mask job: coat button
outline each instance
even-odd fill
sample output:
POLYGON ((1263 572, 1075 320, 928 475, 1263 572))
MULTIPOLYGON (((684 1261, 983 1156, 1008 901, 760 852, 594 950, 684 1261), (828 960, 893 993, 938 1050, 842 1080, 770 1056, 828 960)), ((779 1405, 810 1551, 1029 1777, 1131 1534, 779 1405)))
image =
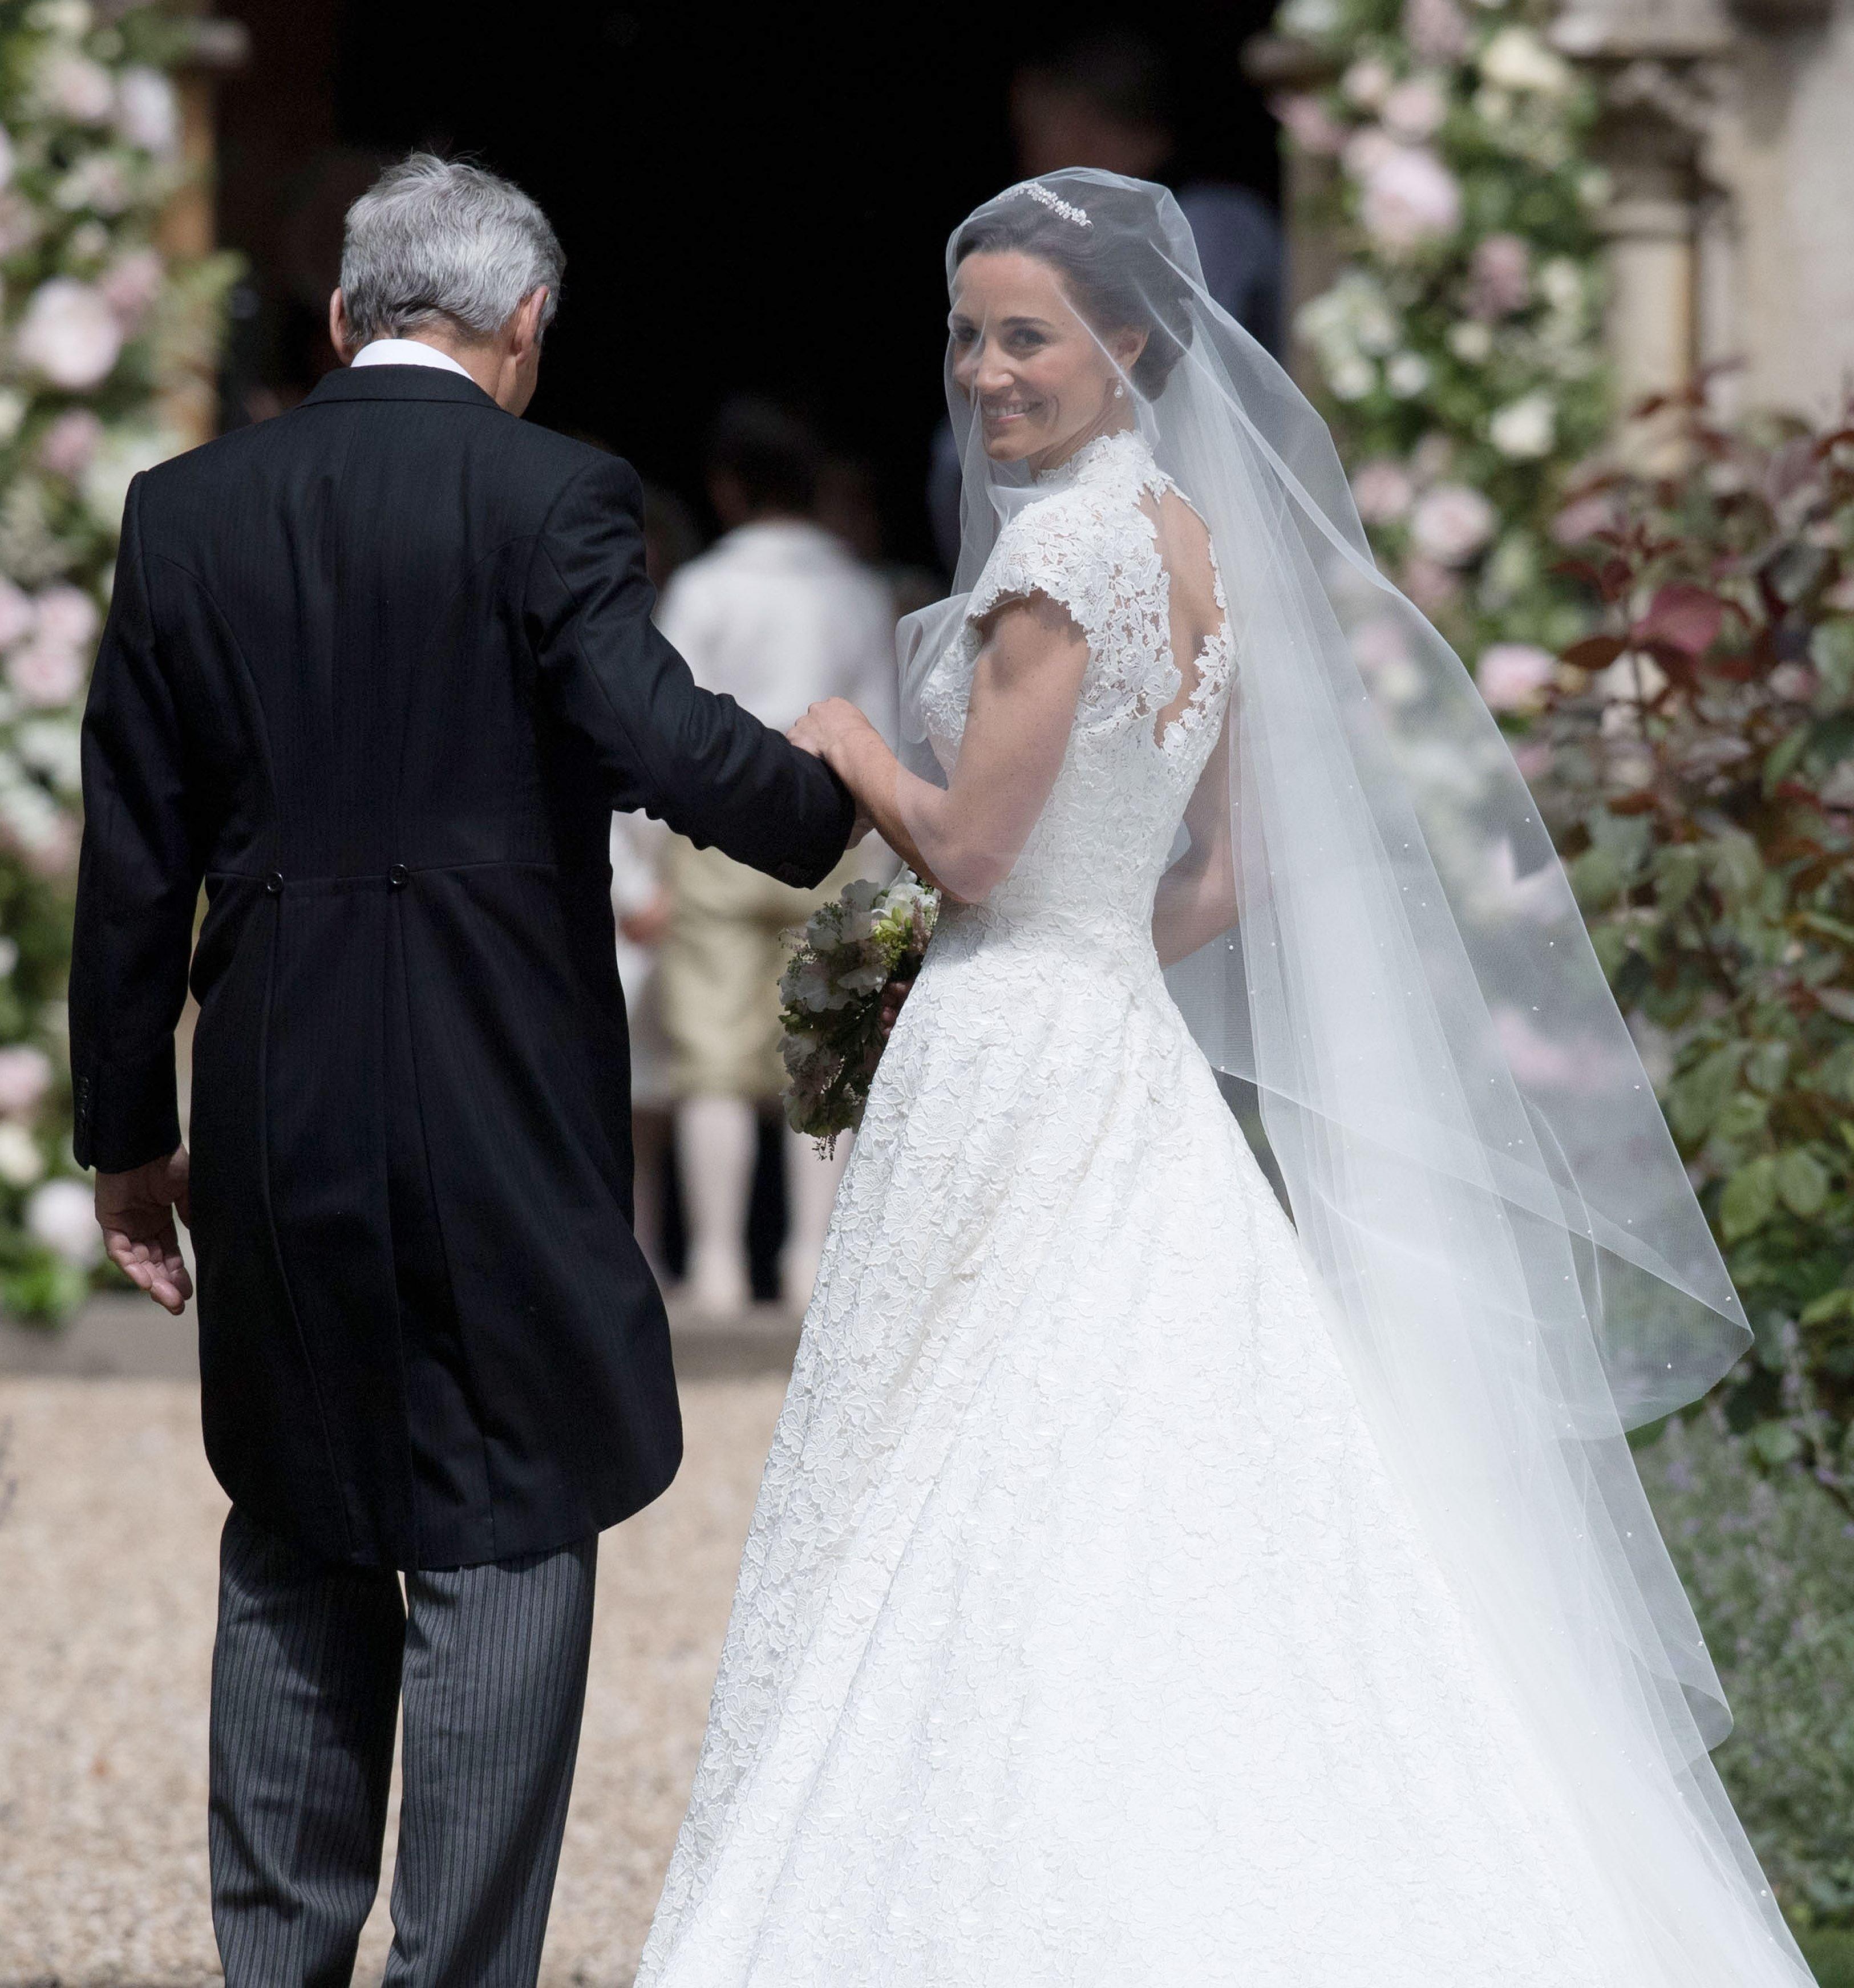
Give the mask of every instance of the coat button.
POLYGON ((396 863, 391 866, 388 874, 388 879, 391 887, 396 890, 404 888, 409 881, 409 871, 405 864, 396 863))
POLYGON ((281 872, 272 871, 266 877, 265 889, 267 894, 274 896, 280 895, 284 888, 285 880, 281 872))

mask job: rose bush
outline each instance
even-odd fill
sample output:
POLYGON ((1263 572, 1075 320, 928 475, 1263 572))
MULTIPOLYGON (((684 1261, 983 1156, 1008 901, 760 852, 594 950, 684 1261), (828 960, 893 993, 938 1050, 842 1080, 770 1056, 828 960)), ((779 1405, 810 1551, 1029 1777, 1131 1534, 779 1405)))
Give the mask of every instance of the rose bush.
POLYGON ((86 0, 0 0, 0 1306, 16 1315, 52 1317, 81 1297, 97 1256, 96 1229, 70 1152, 63 1012, 73 872, 80 832, 78 728, 85 685, 100 627, 127 481, 179 445, 160 422, 160 390, 182 372, 210 369, 228 269, 224 259, 175 266, 154 245, 156 219, 184 179, 177 99, 167 71, 183 49, 184 22, 154 6, 94 6, 86 0))
POLYGON ((1277 100, 1288 144, 1332 167, 1307 225, 1341 245, 1342 267, 1333 285, 1304 306, 1297 327, 1382 561, 1474 667, 1495 642, 1561 645, 1578 631, 1581 606, 1558 575, 1551 526, 1564 475, 1602 440, 1608 416, 1600 370, 1596 209, 1604 188, 1582 154, 1595 109, 1590 90, 1543 37, 1545 13, 1529 0, 1287 0, 1277 24, 1331 79, 1277 100))
POLYGON ((1659 473, 1615 470, 1575 492, 1561 529, 1587 538, 1569 573, 1603 617, 1600 629, 1567 649, 1524 747, 1529 769, 1617 996, 1642 1040, 1670 1120, 1755 1328, 1757 1344, 1724 1387, 1724 1412, 1768 1466, 1805 1467, 1854 1516, 1854 418, 1825 433, 1775 418, 1727 433, 1693 404, 1678 457, 1659 473))

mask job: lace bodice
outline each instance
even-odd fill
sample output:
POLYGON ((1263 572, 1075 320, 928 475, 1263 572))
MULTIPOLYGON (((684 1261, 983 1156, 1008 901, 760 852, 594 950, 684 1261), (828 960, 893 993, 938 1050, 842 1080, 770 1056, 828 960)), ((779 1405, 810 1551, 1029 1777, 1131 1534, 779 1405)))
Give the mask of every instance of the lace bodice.
MULTIPOLYGON (((1177 702, 1186 680, 1172 651, 1169 576, 1162 558, 1153 509, 1172 485, 1137 431, 1099 438, 1047 476, 1005 526, 970 595, 960 628, 923 691, 923 708, 934 755, 949 776, 959 751, 983 618, 1002 600, 1040 592, 1064 607, 1088 639, 1091 653, 1068 748, 1053 791, 1010 874, 980 906, 950 908, 954 925, 1086 927, 1092 935, 1147 943, 1152 901, 1186 808, 1221 729, 1232 677, 1229 622, 1194 660, 1197 681, 1190 698, 1159 732, 1159 716, 1177 702)), ((1215 597, 1227 610, 1220 574, 1215 597)))

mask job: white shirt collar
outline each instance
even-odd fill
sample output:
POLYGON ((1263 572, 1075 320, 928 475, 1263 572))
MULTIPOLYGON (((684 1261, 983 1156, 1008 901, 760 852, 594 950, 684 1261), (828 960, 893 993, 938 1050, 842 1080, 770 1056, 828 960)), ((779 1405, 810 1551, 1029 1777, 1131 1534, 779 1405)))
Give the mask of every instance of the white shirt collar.
POLYGON ((350 363, 354 367, 401 364, 419 365, 448 370, 468 379, 471 375, 455 358, 427 343, 406 338, 389 338, 372 340, 357 353, 350 363))

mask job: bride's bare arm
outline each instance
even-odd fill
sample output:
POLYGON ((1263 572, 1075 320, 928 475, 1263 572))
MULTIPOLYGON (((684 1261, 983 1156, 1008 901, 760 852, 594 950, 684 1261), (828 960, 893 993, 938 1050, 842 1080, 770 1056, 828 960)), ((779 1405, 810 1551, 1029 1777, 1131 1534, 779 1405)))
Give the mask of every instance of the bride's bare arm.
POLYGON ((1233 700, 1223 732, 1214 748, 1184 816, 1189 846, 1162 878, 1155 897, 1152 925, 1155 945, 1162 965, 1172 965, 1233 927, 1238 917, 1230 799, 1230 726, 1235 722, 1233 700))
POLYGON ((1053 788, 1064 756, 1088 656, 1087 641, 1066 610, 1041 594, 1006 603, 982 624, 983 642, 977 658, 959 757, 948 787, 943 789, 907 772, 859 710, 840 698, 813 706, 790 733, 793 742, 823 757, 844 781, 885 840, 922 876, 961 900, 983 899, 1010 872, 1053 788))

